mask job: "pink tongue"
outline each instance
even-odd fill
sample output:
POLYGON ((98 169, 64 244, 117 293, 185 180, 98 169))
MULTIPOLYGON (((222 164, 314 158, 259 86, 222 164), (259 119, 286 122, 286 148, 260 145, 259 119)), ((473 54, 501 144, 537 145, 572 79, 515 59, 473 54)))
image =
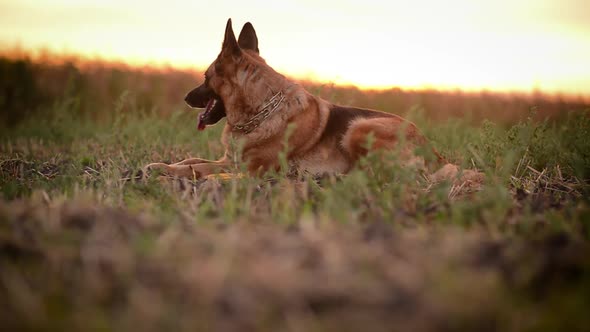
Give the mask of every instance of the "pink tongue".
POLYGON ((204 130, 206 127, 206 126, 202 119, 203 119, 205 113, 202 113, 199 117, 199 119, 197 129, 200 131, 204 130))
POLYGON ((204 112, 200 114, 199 119, 198 125, 197 127, 200 132, 206 128, 206 124, 203 121, 204 116, 210 111, 213 106, 214 100, 215 99, 210 99, 207 104, 204 112))

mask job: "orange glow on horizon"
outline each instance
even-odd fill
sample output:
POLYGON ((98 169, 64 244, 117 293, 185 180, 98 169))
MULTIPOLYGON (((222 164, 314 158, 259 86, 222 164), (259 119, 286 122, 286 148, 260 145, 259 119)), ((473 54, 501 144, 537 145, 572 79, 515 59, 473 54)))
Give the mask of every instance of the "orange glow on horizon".
POLYGON ((278 71, 290 77, 380 89, 392 87, 475 91, 479 90, 559 93, 590 96, 590 3, 584 0, 524 0, 516 3, 506 0, 474 2, 467 0, 432 1, 420 0, 412 2, 367 0, 360 4, 350 1, 327 1, 318 3, 308 0, 274 3, 258 0, 243 2, 218 1, 213 3, 177 0, 140 3, 110 0, 24 0, 8 1, 0 3, 0 45, 9 48, 17 44, 28 50, 43 48, 62 53, 121 60, 132 64, 167 63, 174 67, 204 68, 213 60, 219 51, 226 19, 232 16, 236 35, 245 21, 252 21, 258 34, 262 56, 278 71))

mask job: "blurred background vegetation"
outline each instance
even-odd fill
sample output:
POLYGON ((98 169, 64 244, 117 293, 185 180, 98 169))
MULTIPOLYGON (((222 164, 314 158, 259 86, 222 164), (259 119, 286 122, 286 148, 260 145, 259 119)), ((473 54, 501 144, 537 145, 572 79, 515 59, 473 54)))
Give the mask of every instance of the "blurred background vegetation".
MULTIPOLYGON (((46 119, 56 115, 46 111, 56 103, 68 99, 75 109, 72 116, 100 122, 111 121, 116 113, 137 110, 156 114, 165 117, 180 109, 187 109, 183 102, 184 95, 203 80, 200 70, 179 69, 168 66, 153 66, 133 67, 123 63, 94 59, 85 59, 74 56, 56 55, 46 52, 34 57, 17 52, 8 52, 0 55, 0 126, 11 127, 27 119, 46 119), (119 103, 123 97, 127 103, 119 103)), ((337 86, 327 83, 301 82, 308 90, 335 103, 378 109, 396 113, 406 113, 411 110, 421 109, 431 121, 440 121, 450 118, 461 118, 477 124, 486 119, 503 124, 514 123, 529 116, 533 109, 535 119, 557 119, 566 116, 568 112, 588 108, 589 102, 582 96, 547 95, 540 92, 525 93, 508 93, 423 90, 415 91, 396 88, 385 90, 363 90, 350 86, 337 86)))

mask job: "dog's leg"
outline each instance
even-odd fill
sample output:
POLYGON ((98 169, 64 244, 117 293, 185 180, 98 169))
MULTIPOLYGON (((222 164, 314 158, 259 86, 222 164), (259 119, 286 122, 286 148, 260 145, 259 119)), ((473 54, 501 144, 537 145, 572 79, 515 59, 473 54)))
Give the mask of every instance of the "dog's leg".
POLYGON ((223 159, 218 161, 208 161, 203 163, 185 164, 173 164, 169 165, 164 163, 153 163, 146 166, 146 170, 158 170, 166 175, 177 177, 181 177, 193 179, 197 179, 218 173, 226 173, 229 169, 231 165, 227 160, 223 159))
POLYGON ((240 179, 244 178, 244 174, 242 173, 215 173, 209 175, 205 177, 205 179, 210 180, 214 179, 217 180, 223 180, 221 181, 236 179, 240 179))
POLYGON ((213 163, 218 161, 209 160, 200 158, 189 158, 173 164, 171 165, 187 165, 205 163, 213 163))

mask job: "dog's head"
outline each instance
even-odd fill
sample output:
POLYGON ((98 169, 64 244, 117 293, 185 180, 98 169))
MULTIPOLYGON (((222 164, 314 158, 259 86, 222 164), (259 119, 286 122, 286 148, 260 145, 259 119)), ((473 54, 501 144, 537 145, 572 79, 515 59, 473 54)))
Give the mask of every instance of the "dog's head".
POLYGON ((199 116, 198 130, 204 130, 206 126, 215 124, 227 115, 224 100, 226 100, 230 94, 233 94, 244 89, 239 89, 240 82, 237 77, 240 67, 244 65, 248 61, 243 61, 245 52, 251 55, 258 55, 258 41, 255 30, 250 23, 246 23, 242 29, 238 39, 236 40, 231 23, 231 19, 229 19, 226 26, 225 35, 221 51, 216 60, 210 65, 205 74, 205 79, 204 83, 192 90, 186 95, 185 100, 188 105, 195 108, 206 108, 199 116))

